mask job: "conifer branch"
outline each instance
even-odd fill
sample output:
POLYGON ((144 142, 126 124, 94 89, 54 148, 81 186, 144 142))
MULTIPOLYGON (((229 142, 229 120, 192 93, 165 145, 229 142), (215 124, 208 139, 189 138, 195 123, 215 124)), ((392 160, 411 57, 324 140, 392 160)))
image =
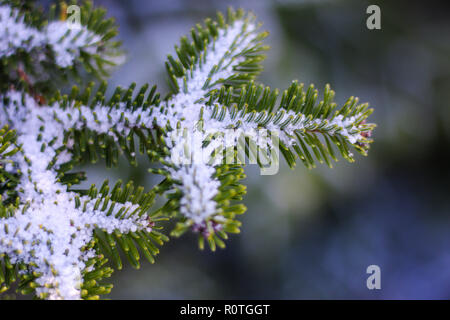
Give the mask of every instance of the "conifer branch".
MULTIPOLYGON (((128 89, 116 88, 111 97, 106 97, 107 85, 104 81, 97 87, 93 84, 80 91, 76 85, 69 94, 44 88, 35 74, 39 65, 45 65, 43 76, 49 76, 52 72, 77 71, 82 66, 97 76, 103 75, 103 65, 112 63, 118 45, 113 39, 115 28, 109 20, 103 20, 103 12, 86 3, 82 8, 85 18, 78 33, 73 33, 65 20, 56 20, 54 7, 46 20, 38 10, 24 6, 20 1, 6 1, 0 8, 0 58, 6 85, 0 87, 0 157, 0 190, 3 194, 0 209, 0 291, 6 290, 18 279, 21 293, 33 293, 39 298, 60 299, 96 298, 111 291, 111 285, 102 284, 101 280, 110 276, 113 270, 107 262, 109 257, 118 269, 122 269, 124 255, 133 267, 139 268, 141 255, 153 263, 161 245, 169 238, 160 231, 159 221, 170 219, 178 221, 170 234, 177 237, 189 230, 197 233, 200 249, 207 243, 212 250, 224 246, 229 233, 238 233, 241 224, 236 218, 246 210, 241 201, 247 189, 239 181, 244 178, 243 160, 237 149, 244 144, 244 157, 260 153, 271 161, 279 161, 273 154, 279 147, 289 165, 294 166, 297 157, 309 168, 314 167, 316 159, 331 166, 330 159, 337 160, 338 151, 346 160, 353 161, 352 149, 366 156, 375 124, 365 122, 373 110, 352 96, 340 109, 334 101, 334 92, 326 85, 321 102, 316 89, 295 82, 279 96, 278 90, 254 84, 253 80, 262 68, 265 32, 260 31, 253 15, 230 9, 226 18, 220 14, 191 30, 190 38, 184 37, 175 49, 178 58, 169 56, 166 65, 171 91, 161 100, 156 88, 145 85, 137 90, 133 83, 128 89), (87 190, 75 189, 85 174, 71 171, 85 161, 95 162, 104 157, 107 166, 115 166, 122 154, 135 166, 137 153, 147 154, 149 162, 158 162, 162 167, 148 171, 163 176, 163 181, 150 190, 119 182, 111 189, 107 181, 100 187, 93 186, 87 190), (166 196, 165 205, 154 208, 155 197, 166 196), (36 64, 30 63, 34 54, 43 58, 36 64), (271 134, 261 136, 260 130, 271 134)), ((257 157, 257 164, 264 166, 262 160, 257 157)))

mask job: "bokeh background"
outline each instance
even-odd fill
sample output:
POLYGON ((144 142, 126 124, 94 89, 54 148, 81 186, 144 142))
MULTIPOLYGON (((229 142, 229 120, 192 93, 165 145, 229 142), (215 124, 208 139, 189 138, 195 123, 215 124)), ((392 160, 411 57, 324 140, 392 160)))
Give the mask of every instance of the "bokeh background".
MULTIPOLYGON (((257 167, 247 166, 248 194, 244 201, 249 210, 243 217, 242 234, 230 238, 226 249, 215 252, 198 250, 194 234, 172 240, 163 247, 155 265, 145 263, 139 272, 127 267, 114 273, 111 299, 450 299, 450 149, 450 2, 417 1, 247 0, 243 1, 123 0, 94 0, 94 4, 106 7, 109 15, 116 18, 128 60, 112 74, 111 85, 128 86, 131 82, 157 84, 161 92, 167 92, 164 64, 167 53, 174 53, 173 46, 196 23, 230 6, 252 10, 270 33, 267 41, 271 46, 260 81, 273 87, 286 88, 293 79, 322 88, 329 82, 341 103, 353 94, 376 109, 370 120, 378 124, 369 157, 359 157, 353 165, 340 160, 331 170, 324 166, 309 171, 299 163, 293 172, 283 163, 277 176, 260 176, 257 167), (381 290, 368 290, 366 268, 373 263, 381 267, 381 290), (372 3, 381 7, 381 30, 368 30, 366 9, 372 3)), ((139 168, 129 168, 126 163, 117 170, 104 170, 102 165, 87 168, 90 183, 102 181, 106 177, 129 179, 149 187, 157 181, 145 171, 149 164, 142 160, 139 168)))

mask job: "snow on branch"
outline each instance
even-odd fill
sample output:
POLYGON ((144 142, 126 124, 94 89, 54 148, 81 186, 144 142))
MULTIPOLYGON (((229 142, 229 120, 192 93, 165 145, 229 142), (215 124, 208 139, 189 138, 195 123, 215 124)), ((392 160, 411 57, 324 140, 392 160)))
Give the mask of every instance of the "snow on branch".
POLYGON ((66 21, 52 21, 40 30, 29 25, 24 22, 24 17, 20 15, 19 11, 8 6, 0 6, 0 57, 10 56, 16 53, 20 49, 29 52, 35 49, 47 46, 51 49, 55 57, 55 63, 62 68, 66 68, 73 65, 74 61, 80 57, 81 50, 91 54, 97 53, 98 45, 102 37, 89 30, 85 26, 66 21))
MULTIPOLYGON (((150 231, 146 215, 132 215, 139 207, 133 203, 114 204, 103 198, 92 198, 67 191, 65 187, 58 182, 57 173, 54 168, 49 168, 57 154, 57 149, 64 148, 63 134, 66 129, 77 126, 77 119, 68 120, 69 113, 57 108, 39 106, 32 97, 13 91, 1 98, 4 102, 0 119, 2 124, 7 123, 18 132, 17 143, 22 146, 21 151, 12 158, 17 166, 9 169, 23 173, 18 187, 21 203, 15 215, 7 219, 0 219, 0 252, 7 254, 12 264, 20 262, 32 265, 31 270, 39 274, 36 282, 41 285, 37 290, 38 294, 51 299, 80 299, 81 274, 85 267, 85 262, 95 255, 95 250, 84 249, 92 239, 94 228, 100 228, 111 234, 115 231, 125 233, 143 230, 150 231), (121 217, 116 216, 120 211, 121 217)), ((59 155, 63 162, 69 160, 70 155, 67 150, 59 155)))
MULTIPOLYGON (((371 142, 370 135, 375 125, 365 122, 372 110, 352 96, 340 109, 333 101, 334 93, 327 85, 322 100, 318 101, 318 92, 311 86, 304 92, 303 85, 295 82, 278 98, 278 90, 253 85, 252 80, 260 70, 261 52, 266 49, 261 43, 266 34, 260 31, 253 15, 230 11, 226 20, 219 13, 217 21, 207 20, 191 32, 192 39, 182 38, 180 46, 176 47, 177 59, 169 56, 166 66, 172 91, 161 103, 154 87, 144 102, 148 87, 144 86, 133 100, 134 84, 122 97, 119 88, 108 103, 104 98, 105 86, 94 93, 88 87, 86 97, 71 93, 70 97, 58 95, 38 103, 34 95, 9 87, 0 96, 0 125, 7 125, 16 130, 20 151, 9 157, 12 161, 5 169, 10 176, 18 176, 17 188, 18 202, 13 215, 0 216, 0 254, 6 255, 9 264, 25 264, 28 269, 19 272, 33 274, 37 284, 36 291, 41 297, 54 299, 65 298, 74 299, 83 297, 83 275, 95 269, 88 262, 96 258, 100 245, 121 265, 120 258, 115 249, 118 243, 134 266, 138 266, 139 254, 134 244, 138 243, 148 261, 158 251, 151 241, 160 241, 163 236, 155 233, 153 217, 161 212, 180 219, 172 234, 179 235, 189 229, 199 233, 199 243, 202 248, 205 239, 213 251, 216 245, 223 247, 228 233, 238 233, 240 224, 234 217, 245 211, 245 206, 233 203, 242 199, 245 189, 238 181, 244 177, 241 162, 237 161, 236 148, 242 145, 242 137, 249 138, 254 147, 268 153, 279 147, 291 167, 299 157, 307 167, 314 167, 315 159, 330 165, 328 157, 337 160, 335 154, 338 150, 344 158, 354 161, 350 147, 365 155, 371 142), (166 178, 143 198, 141 189, 131 196, 131 186, 121 190, 104 185, 100 192, 92 187, 88 192, 71 190, 71 184, 63 182, 64 174, 80 161, 85 150, 96 157, 96 152, 103 152, 108 161, 110 153, 122 151, 130 158, 135 158, 134 136, 139 136, 141 151, 146 151, 151 160, 158 160, 163 167, 152 170, 166 178), (154 195, 164 193, 169 199, 163 207, 149 214, 154 195), (96 236, 100 229, 103 236, 96 236)), ((65 21, 53 21, 41 30, 27 25, 17 10, 0 5, 0 59, 14 55, 20 49, 29 52, 49 47, 57 60, 53 62, 63 68, 72 65, 82 52, 95 54, 103 37, 84 27, 74 32, 65 21)))

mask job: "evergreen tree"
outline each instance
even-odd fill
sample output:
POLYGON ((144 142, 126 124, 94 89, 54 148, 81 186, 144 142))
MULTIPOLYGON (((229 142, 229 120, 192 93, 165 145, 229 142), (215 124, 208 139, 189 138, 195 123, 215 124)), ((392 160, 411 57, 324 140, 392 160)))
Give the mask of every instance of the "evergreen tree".
POLYGON ((121 269, 123 255, 133 267, 139 268, 141 255, 153 264, 160 247, 168 238, 161 230, 160 221, 172 219, 177 222, 170 235, 178 237, 188 230, 198 233, 199 247, 223 248, 229 233, 238 233, 240 226, 237 216, 245 212, 245 206, 240 203, 246 189, 239 181, 244 177, 243 166, 245 159, 253 159, 262 167, 278 161, 278 149, 292 168, 298 158, 310 169, 319 161, 328 165, 340 155, 351 162, 355 160, 352 149, 366 156, 374 124, 365 123, 372 110, 353 96, 340 108, 333 100, 334 92, 326 85, 321 100, 316 88, 294 82, 283 92, 253 82, 260 70, 264 51, 268 48, 261 43, 268 33, 261 31, 253 15, 240 10, 229 10, 226 17, 219 12, 215 20, 208 19, 191 30, 190 37, 183 37, 175 48, 176 57, 169 55, 166 65, 171 91, 162 98, 153 86, 116 88, 111 96, 106 97, 108 70, 120 60, 119 43, 113 39, 117 32, 113 20, 104 18, 105 12, 86 3, 79 7, 81 22, 71 21, 66 4, 53 5, 47 13, 27 1, 9 0, 0 4, 0 123, 0 171, 1 193, 0 218, 0 292, 6 291, 18 280, 18 292, 48 299, 86 299, 109 293, 112 286, 101 281, 111 275, 113 268, 121 269), (85 177, 83 172, 74 171, 80 164, 104 159, 107 166, 115 166, 123 154, 135 166, 137 152, 147 155, 149 161, 160 163, 160 169, 150 169, 151 174, 161 175, 164 180, 150 190, 119 182, 110 188, 107 180, 99 187, 82 190, 76 187, 85 177), (166 197, 164 206, 154 208, 155 197, 166 197), (94 76, 98 81, 83 86, 81 79, 94 76), (66 92, 61 83, 79 83, 66 92))

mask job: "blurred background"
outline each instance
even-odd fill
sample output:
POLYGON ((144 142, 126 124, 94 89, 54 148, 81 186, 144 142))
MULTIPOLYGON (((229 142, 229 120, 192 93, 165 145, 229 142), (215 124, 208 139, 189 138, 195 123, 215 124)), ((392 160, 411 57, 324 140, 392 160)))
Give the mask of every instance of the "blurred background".
MULTIPOLYGON (((242 234, 230 237, 226 249, 215 252, 199 251, 194 234, 172 240, 163 247, 155 265, 145 263, 139 272, 128 267, 114 273, 111 299, 450 299, 450 293, 450 143, 450 2, 425 1, 367 1, 297 0, 190 1, 176 0, 152 1, 94 0, 94 5, 107 7, 108 15, 116 18, 127 61, 113 73, 110 84, 128 86, 131 82, 157 84, 161 92, 167 92, 164 64, 167 53, 174 53, 173 45, 196 23, 230 6, 243 8, 254 12, 270 35, 267 41, 271 46, 259 81, 284 90, 294 78, 307 84, 314 83, 321 91, 326 83, 330 83, 340 104, 353 94, 376 109, 370 119, 378 124, 369 157, 358 157, 353 165, 340 160, 331 170, 324 166, 309 171, 299 163, 293 172, 283 163, 277 176, 260 176, 258 168, 247 166, 248 194, 244 201, 249 210, 242 217, 242 234), (368 30, 366 9, 372 3, 381 7, 381 30, 368 30), (381 290, 368 290, 366 268, 373 264, 381 267, 381 290)), ((129 179, 146 186, 154 185, 155 181, 146 171, 148 163, 141 161, 139 168, 130 168, 126 163, 118 170, 104 170, 102 165, 87 167, 89 183, 102 181, 106 177, 129 179)))

